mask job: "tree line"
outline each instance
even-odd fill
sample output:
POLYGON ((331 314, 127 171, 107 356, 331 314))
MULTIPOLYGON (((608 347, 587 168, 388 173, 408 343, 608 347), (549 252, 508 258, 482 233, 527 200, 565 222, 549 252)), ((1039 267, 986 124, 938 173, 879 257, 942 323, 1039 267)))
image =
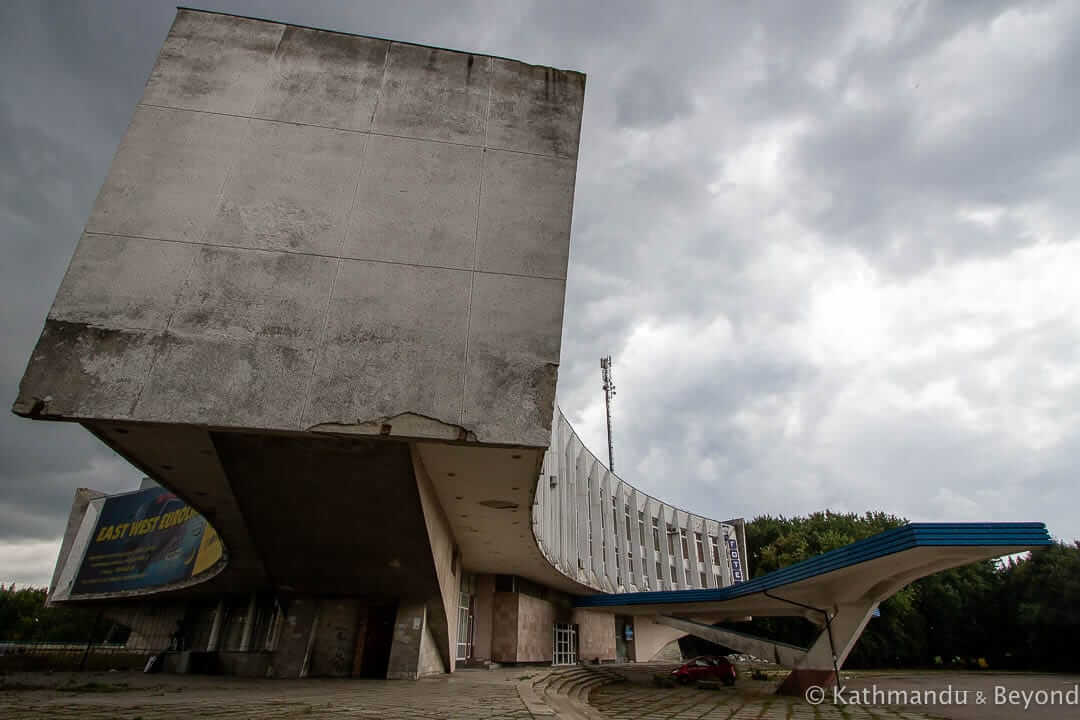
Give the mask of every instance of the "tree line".
MULTIPOLYGON (((1071 671, 1080 670, 1080 543, 1060 543, 1036 549, 1027 556, 984 561, 938 573, 916 581, 881 604, 879 617, 872 619, 847 660, 846 668, 875 668, 953 666, 1011 669, 1071 671)), ((907 523, 903 518, 880 512, 838 514, 827 511, 794 517, 759 516, 745 526, 751 573, 756 577, 907 523)), ((813 624, 799 618, 756 618, 750 623, 733 624, 731 628, 808 647, 819 631, 813 624)))

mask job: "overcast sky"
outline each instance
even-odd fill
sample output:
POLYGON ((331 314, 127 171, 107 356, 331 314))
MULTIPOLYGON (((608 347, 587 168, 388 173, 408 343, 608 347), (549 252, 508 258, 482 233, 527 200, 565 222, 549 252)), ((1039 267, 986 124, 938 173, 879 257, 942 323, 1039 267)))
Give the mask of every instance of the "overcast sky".
MULTIPOLYGON (((562 408, 599 457, 605 447, 599 356, 614 357, 616 470, 648 493, 714 518, 880 509, 916 520, 1041 520, 1061 539, 1080 539, 1080 106, 1080 2, 733 3, 637 2, 308 2, 207 2, 203 8, 508 57, 587 72, 559 387, 562 408)), ((0 3, 0 348, 0 581, 47 584, 75 487, 115 491, 135 487, 140 475, 79 427, 17 419, 8 409, 61 277, 175 12, 169 2, 40 3, 0 3)))

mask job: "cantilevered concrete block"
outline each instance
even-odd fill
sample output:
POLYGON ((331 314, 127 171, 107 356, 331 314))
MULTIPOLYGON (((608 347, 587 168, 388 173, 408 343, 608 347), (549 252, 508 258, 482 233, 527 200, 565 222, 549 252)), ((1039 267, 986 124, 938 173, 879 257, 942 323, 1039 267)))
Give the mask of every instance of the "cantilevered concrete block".
POLYGON ((376 433, 543 448, 549 443, 584 79, 582 75, 508 60, 181 9, 111 168, 20 389, 16 413, 92 423, 117 419, 255 430, 376 433))

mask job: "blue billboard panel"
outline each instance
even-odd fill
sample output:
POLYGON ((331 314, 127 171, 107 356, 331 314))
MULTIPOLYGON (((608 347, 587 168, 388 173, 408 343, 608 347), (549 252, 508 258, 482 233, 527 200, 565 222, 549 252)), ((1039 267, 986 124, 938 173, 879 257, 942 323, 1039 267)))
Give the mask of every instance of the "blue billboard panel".
POLYGON ((72 590, 72 595, 108 593, 153 588, 184 581, 205 571, 214 565, 222 556, 222 546, 216 533, 206 520, 184 501, 164 488, 155 487, 106 498, 72 590))

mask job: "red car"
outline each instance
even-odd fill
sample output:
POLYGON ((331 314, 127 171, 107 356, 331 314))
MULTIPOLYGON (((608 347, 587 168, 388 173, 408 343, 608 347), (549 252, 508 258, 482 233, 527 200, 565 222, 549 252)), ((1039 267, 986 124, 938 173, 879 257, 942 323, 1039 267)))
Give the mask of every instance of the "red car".
POLYGON ((720 681, 729 686, 734 685, 736 678, 736 669, 726 658, 713 656, 701 656, 690 660, 672 671, 671 676, 676 680, 683 683, 700 680, 720 681))

